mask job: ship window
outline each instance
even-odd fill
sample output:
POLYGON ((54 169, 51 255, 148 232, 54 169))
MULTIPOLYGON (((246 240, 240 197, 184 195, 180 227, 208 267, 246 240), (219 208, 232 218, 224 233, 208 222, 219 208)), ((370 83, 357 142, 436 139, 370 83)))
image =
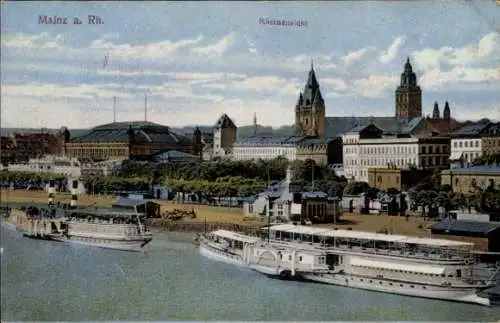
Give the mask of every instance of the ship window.
POLYGON ((389 283, 390 286, 394 285, 392 284, 394 283, 389 283))
POLYGON ((292 256, 290 254, 289 258, 290 262, 292 260, 292 256))
POLYGON ((379 284, 382 284, 382 281, 379 281, 379 284))
POLYGON ((426 286, 422 286, 423 289, 426 289, 426 286))
POLYGON ((362 282, 365 280, 361 279, 359 280, 362 282))
POLYGON ((441 277, 446 277, 446 275, 445 274, 441 274, 441 277))
POLYGON ((300 256, 299 259, 299 261, 302 261, 302 256, 300 256))
POLYGON ((414 285, 410 285, 411 288, 414 288, 414 285))
POLYGON ((371 281, 370 279, 370 283, 373 283, 372 279, 371 281))
POLYGON ((402 284, 400 284, 400 287, 404 287, 404 285, 402 284))

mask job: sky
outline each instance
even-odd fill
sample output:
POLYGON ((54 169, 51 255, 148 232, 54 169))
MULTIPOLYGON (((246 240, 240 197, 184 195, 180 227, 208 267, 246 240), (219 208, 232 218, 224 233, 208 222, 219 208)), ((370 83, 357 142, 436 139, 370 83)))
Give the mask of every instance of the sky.
POLYGON ((116 97, 116 121, 145 120, 145 95, 147 95, 147 120, 169 126, 212 125, 225 112, 240 126, 251 124, 255 113, 259 124, 276 126, 293 124, 295 106, 300 90, 304 87, 312 60, 325 101, 327 116, 394 116, 394 93, 407 57, 411 60, 422 90, 424 114, 431 114, 435 100, 441 108, 449 101, 453 117, 463 121, 483 118, 500 119, 500 6, 493 0, 461 1, 443 1, 258 2, 1 2, 1 127, 87 128, 114 121, 113 98, 116 97), (282 26, 258 23, 260 18, 306 21, 308 26, 282 26), (40 24, 40 16, 68 18, 68 24, 40 24), (88 15, 98 16, 103 24, 88 24, 88 15), (73 24, 75 16, 83 23, 73 24))

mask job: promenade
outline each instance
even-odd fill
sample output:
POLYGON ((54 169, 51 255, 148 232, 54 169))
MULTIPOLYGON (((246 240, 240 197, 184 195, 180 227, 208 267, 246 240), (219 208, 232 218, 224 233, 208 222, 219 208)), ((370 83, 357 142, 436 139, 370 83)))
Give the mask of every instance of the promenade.
MULTIPOLYGON (((345 213, 337 224, 328 224, 316 225, 320 227, 346 229, 350 228, 353 230, 376 232, 384 230, 392 234, 399 234, 425 237, 429 236, 429 226, 434 222, 425 220, 420 217, 410 217, 407 219, 403 217, 383 215, 363 215, 351 213, 345 213)), ((173 211, 175 209, 183 209, 187 211, 195 211, 197 217, 194 219, 186 219, 175 221, 175 226, 170 221, 168 227, 182 227, 185 224, 201 225, 202 222, 230 225, 232 224, 252 227, 264 224, 260 218, 252 217, 245 217, 242 212, 241 208, 236 207, 230 208, 205 205, 187 204, 175 203, 171 201, 159 200, 153 200, 161 206, 161 212, 173 211)), ((2 190, 0 193, 0 200, 2 205, 11 203, 16 204, 43 204, 47 203, 47 193, 40 191, 32 191, 18 190, 10 191, 2 190)), ((109 206, 116 201, 116 197, 112 196, 102 196, 82 195, 78 197, 78 205, 90 205, 109 206)), ((57 193, 55 197, 55 202, 68 203, 71 198, 70 193, 57 193)), ((162 221, 157 219, 153 219, 154 223, 162 221)))

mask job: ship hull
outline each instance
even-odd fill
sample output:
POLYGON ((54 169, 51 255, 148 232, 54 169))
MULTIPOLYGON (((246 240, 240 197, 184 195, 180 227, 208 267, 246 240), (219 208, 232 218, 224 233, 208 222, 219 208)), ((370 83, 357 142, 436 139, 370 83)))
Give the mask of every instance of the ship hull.
POLYGON ((413 282, 406 282, 394 281, 376 278, 364 277, 342 274, 327 274, 321 275, 307 274, 303 274, 303 278, 309 281, 320 283, 349 287, 365 290, 395 294, 416 297, 468 303, 478 304, 485 306, 490 306, 490 302, 488 298, 477 296, 478 289, 472 287, 461 287, 439 286, 424 284, 420 284, 413 282))
POLYGON ((68 237, 56 235, 31 235, 27 233, 23 233, 23 237, 24 236, 31 239, 40 240, 53 241, 66 243, 73 244, 84 245, 101 248, 125 251, 132 251, 139 252, 144 250, 144 247, 152 241, 152 238, 147 238, 140 240, 114 240, 86 238, 76 236, 72 236, 68 237))
POLYGON ((83 237, 75 236, 71 236, 67 237, 57 237, 52 240, 73 244, 84 245, 101 248, 125 251, 132 251, 136 252, 143 251, 145 246, 151 242, 153 238, 146 238, 138 240, 116 240, 100 239, 83 237))
POLYGON ((239 256, 231 254, 207 245, 201 242, 199 246, 199 253, 206 258, 217 261, 233 265, 244 268, 248 268, 248 266, 243 259, 239 256))

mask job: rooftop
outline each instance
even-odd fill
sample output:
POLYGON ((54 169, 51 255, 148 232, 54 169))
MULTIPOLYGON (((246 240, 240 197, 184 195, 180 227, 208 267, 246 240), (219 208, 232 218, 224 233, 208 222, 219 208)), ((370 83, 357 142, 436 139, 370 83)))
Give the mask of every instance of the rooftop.
POLYGON ((325 119, 326 137, 337 137, 358 127, 363 128, 368 125, 373 124, 382 130, 386 133, 409 133, 425 118, 419 117, 412 118, 396 117, 326 117, 325 119))
POLYGON ((464 220, 452 220, 446 219, 438 223, 432 225, 431 229, 433 233, 443 233, 459 235, 463 234, 487 236, 491 232, 499 228, 500 228, 500 222, 487 222, 464 220))
POLYGON ((73 139, 72 142, 128 142, 130 137, 130 131, 133 131, 134 142, 145 143, 156 142, 177 144, 190 142, 189 138, 174 131, 167 126, 145 121, 132 121, 128 122, 117 122, 101 125, 94 128, 82 136, 73 139))
POLYGON ((496 165, 494 164, 492 165, 482 165, 466 167, 457 168, 445 170, 441 172, 445 174, 448 173, 460 174, 460 173, 464 174, 477 173, 486 173, 499 174, 500 176, 500 165, 496 165))
POLYGON ((453 132, 451 134, 452 137, 471 136, 479 135, 480 134, 487 128, 492 124, 489 120, 480 120, 482 121, 471 123, 467 123, 453 132))

